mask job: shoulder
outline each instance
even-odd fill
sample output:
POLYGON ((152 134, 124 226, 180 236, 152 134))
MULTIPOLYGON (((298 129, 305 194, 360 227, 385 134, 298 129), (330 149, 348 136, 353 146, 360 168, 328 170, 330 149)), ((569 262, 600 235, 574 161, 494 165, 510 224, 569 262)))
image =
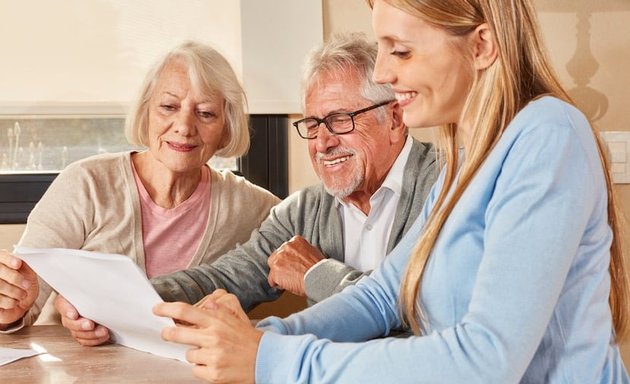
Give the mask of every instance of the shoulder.
POLYGON ((229 195, 237 199, 245 198, 257 200, 264 200, 271 201, 275 203, 280 202, 279 198, 269 191, 251 182, 244 177, 235 174, 229 170, 217 170, 210 167, 213 189, 218 188, 222 190, 229 191, 229 195))
POLYGON ((552 96, 545 96, 534 100, 527 104, 515 117, 508 127, 505 133, 509 133, 510 129, 514 134, 523 133, 531 133, 535 131, 544 131, 540 134, 545 134, 550 129, 568 130, 586 132, 590 135, 591 131, 590 123, 581 111, 574 106, 564 101, 552 96))
POLYGON ((125 172, 125 168, 130 168, 130 152, 121 152, 119 153, 108 153, 91 156, 77 161, 70 164, 61 172, 57 178, 61 180, 67 179, 74 180, 106 180, 112 178, 119 179, 122 174, 121 172, 125 172))
POLYGON ((413 137, 412 146, 407 162, 406 166, 409 167, 410 165, 417 166, 418 162, 423 166, 420 168, 433 168, 437 166, 437 154, 435 146, 429 142, 422 142, 414 138, 413 137))
POLYGON ((322 206, 334 205, 334 197, 328 194, 325 190, 322 184, 318 184, 306 187, 291 194, 273 209, 278 213, 284 211, 290 212, 290 214, 304 215, 307 212, 311 212, 320 210, 322 206))
POLYGON ((572 105, 555 97, 545 96, 532 101, 521 110, 507 127, 504 133, 489 157, 490 163, 503 164, 509 161, 512 165, 514 173, 528 166, 535 171, 536 175, 552 177, 560 171, 556 168, 562 167, 568 168, 590 168, 593 177, 599 177, 602 171, 600 156, 594 132, 588 120, 582 112, 572 105))

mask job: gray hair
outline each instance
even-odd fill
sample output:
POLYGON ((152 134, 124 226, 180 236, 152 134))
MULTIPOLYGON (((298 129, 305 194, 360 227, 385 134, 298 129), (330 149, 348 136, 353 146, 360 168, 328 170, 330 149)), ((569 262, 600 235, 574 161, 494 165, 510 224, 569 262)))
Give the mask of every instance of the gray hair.
POLYGON ((310 53, 304 67, 302 82, 302 109, 305 110, 305 99, 307 91, 320 76, 325 73, 333 73, 341 75, 357 74, 362 82, 361 95, 374 103, 394 99, 394 93, 389 85, 375 83, 372 78, 378 50, 376 44, 372 42, 368 42, 365 35, 361 33, 351 33, 349 34, 339 34, 334 36, 322 46, 315 49, 310 53))
POLYGON ((228 61, 216 50, 206 45, 192 41, 187 41, 171 50, 153 65, 149 70, 140 89, 139 96, 131 108, 126 122, 125 133, 128 141, 133 145, 148 147, 148 128, 149 102, 153 94, 158 77, 166 65, 174 60, 181 60, 188 66, 188 73, 192 86, 198 90, 204 95, 220 95, 225 99, 224 111, 227 136, 221 144, 221 148, 214 154, 224 157, 240 156, 247 152, 250 142, 247 108, 247 100, 244 91, 228 61))

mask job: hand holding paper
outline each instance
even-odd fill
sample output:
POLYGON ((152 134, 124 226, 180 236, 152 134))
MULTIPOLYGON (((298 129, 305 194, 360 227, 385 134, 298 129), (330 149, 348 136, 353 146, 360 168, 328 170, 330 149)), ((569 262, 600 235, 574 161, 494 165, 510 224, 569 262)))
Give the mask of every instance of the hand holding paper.
POLYGON ((39 290, 37 275, 28 265, 21 260, 5 250, 0 250, 0 302, 2 302, 2 306, 0 306, 0 328, 4 328, 22 318, 26 312, 33 304, 37 297, 39 290))
POLYGON ((81 315, 107 327, 111 332, 113 341, 125 346, 163 356, 184 361, 187 347, 162 341, 159 334, 163 328, 175 325, 171 319, 158 317, 152 314, 152 307, 162 301, 151 285, 143 271, 128 257, 120 255, 99 253, 80 250, 60 249, 37 249, 17 247, 13 253, 25 261, 54 289, 66 298, 78 310, 81 315))
POLYGON ((84 346, 96 346, 104 344, 110 340, 110 331, 102 325, 95 323, 93 320, 82 317, 75 307, 61 295, 57 295, 54 301, 54 306, 61 316, 61 321, 64 327, 69 330, 73 338, 80 344, 84 346))

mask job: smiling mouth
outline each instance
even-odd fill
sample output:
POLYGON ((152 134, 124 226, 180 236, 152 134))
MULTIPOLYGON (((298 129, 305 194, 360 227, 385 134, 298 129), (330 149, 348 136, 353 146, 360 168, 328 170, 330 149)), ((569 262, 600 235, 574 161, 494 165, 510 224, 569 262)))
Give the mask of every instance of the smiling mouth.
POLYGON ((172 149, 179 152, 189 152, 195 149, 196 145, 187 144, 183 144, 172 142, 167 141, 168 146, 172 149))
POLYGON ((403 107, 407 105, 417 96, 417 92, 413 91, 408 91, 410 92, 395 92, 395 97, 401 107, 403 107))
POLYGON ((331 167, 341 163, 345 162, 350 159, 351 155, 346 156, 342 157, 341 157, 330 160, 328 160, 322 159, 321 162, 325 167, 331 167))

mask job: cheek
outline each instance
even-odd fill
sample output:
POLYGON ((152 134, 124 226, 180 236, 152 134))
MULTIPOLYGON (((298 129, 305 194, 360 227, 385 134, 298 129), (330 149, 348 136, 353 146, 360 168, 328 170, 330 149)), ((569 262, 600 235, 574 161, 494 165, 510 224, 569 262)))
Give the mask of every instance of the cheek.
POLYGON ((224 134, 224 127, 211 126, 203 129, 200 133, 201 139, 206 146, 220 147, 227 139, 227 134, 224 134))
POLYGON ((309 157, 314 167, 316 166, 316 161, 315 157, 317 152, 315 145, 314 140, 309 140, 307 143, 307 149, 309 157))
POLYGON ((158 138, 165 133, 168 129, 168 122, 163 119, 150 115, 148 120, 147 131, 148 137, 153 140, 158 138))

